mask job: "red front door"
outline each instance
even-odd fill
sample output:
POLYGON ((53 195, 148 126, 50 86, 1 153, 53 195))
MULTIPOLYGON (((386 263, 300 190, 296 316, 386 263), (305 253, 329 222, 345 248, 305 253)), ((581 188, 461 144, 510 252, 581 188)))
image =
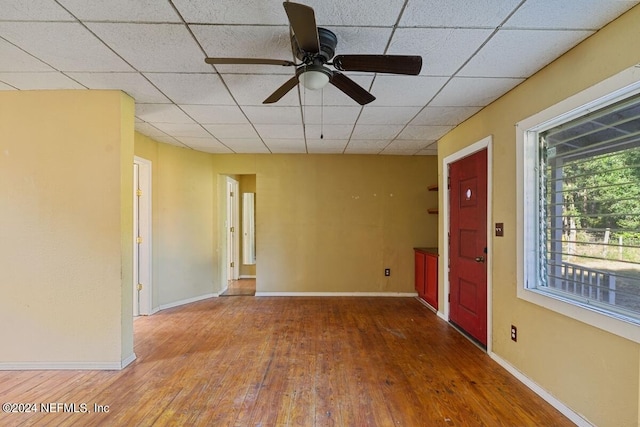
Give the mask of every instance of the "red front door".
POLYGON ((458 326, 485 346, 487 342, 487 272, 486 268, 487 246, 487 150, 485 149, 451 164, 449 169, 450 183, 450 247, 449 251, 450 261, 450 321, 458 326))

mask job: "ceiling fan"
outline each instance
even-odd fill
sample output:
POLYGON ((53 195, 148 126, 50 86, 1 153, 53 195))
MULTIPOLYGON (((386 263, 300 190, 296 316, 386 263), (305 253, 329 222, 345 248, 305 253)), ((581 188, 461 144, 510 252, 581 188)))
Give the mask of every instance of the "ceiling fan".
POLYGON ((375 100, 374 96, 340 71, 354 71, 414 75, 419 75, 422 65, 421 56, 397 55, 334 55, 337 44, 337 36, 328 29, 316 26, 314 10, 309 6, 285 1, 283 5, 293 31, 292 42, 293 51, 301 63, 284 60, 252 58, 205 58, 207 64, 248 64, 295 66, 295 75, 264 100, 264 104, 275 103, 301 82, 308 89, 320 89, 330 83, 361 105, 365 105, 375 100), (328 65, 334 66, 335 70, 331 70, 328 65))

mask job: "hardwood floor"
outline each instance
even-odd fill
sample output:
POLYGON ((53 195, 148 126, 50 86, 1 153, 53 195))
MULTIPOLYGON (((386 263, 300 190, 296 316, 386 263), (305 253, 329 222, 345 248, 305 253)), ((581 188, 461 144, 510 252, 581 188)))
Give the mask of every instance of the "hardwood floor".
POLYGON ((219 295, 221 296, 254 296, 256 291, 256 279, 240 279, 238 280, 230 280, 228 284, 228 288, 224 292, 219 295))
POLYGON ((573 424, 504 370, 479 349, 413 298, 361 298, 261 297, 256 298, 215 298, 167 310, 134 320, 136 361, 123 371, 38 371, 0 372, 0 402, 47 403, 86 404, 90 413, 61 412, 21 414, 0 412, 0 426, 35 425, 94 425, 311 426, 561 426, 573 424), (94 413, 95 404, 109 407, 107 413, 94 413))

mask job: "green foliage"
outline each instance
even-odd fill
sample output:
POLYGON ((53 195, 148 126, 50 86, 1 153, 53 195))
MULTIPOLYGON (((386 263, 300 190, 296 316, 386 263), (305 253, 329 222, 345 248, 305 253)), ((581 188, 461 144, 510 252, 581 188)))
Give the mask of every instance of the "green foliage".
POLYGON ((640 239, 640 149, 632 149, 597 156, 565 164, 563 169, 564 179, 564 202, 565 210, 564 215, 574 217, 577 229, 611 229, 612 237, 620 236, 631 239, 640 239))

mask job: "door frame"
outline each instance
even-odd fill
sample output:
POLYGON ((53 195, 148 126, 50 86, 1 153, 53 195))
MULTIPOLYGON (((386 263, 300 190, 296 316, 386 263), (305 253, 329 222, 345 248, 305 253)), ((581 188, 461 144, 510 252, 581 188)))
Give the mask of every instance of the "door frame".
POLYGON ((226 176, 225 185, 226 212, 225 223, 226 258, 225 267, 225 281, 239 279, 240 253, 239 248, 240 244, 239 239, 240 230, 239 211, 239 181, 229 176, 226 176), (233 197, 230 196, 229 191, 230 186, 233 192, 233 197), (231 235, 230 226, 234 226, 234 231, 231 235), (229 266, 231 262, 235 263, 233 267, 229 266), (232 246, 230 249, 230 243, 232 246))
POLYGON ((450 190, 448 185, 449 179, 449 165, 484 149, 487 149, 487 257, 486 261, 487 267, 487 342, 486 351, 490 354, 492 350, 492 277, 493 243, 492 234, 493 228, 492 223, 493 219, 492 204, 492 136, 490 135, 444 158, 442 170, 443 182, 442 188, 444 188, 442 205, 444 244, 440 250, 442 262, 443 280, 443 293, 444 297, 443 312, 444 319, 449 322, 450 305, 448 296, 450 292, 449 271, 449 241, 450 219, 450 190))
MULTIPOLYGON (((136 248, 135 235, 134 238, 134 251, 133 258, 135 275, 132 282, 134 299, 133 304, 135 313, 137 308, 138 315, 149 315, 153 314, 152 257, 152 162, 146 159, 134 155, 134 165, 138 165, 138 187, 142 191, 143 197, 140 199, 139 210, 137 214, 139 221, 139 230, 140 234, 143 238, 140 248, 139 257, 136 248), (143 289, 140 293, 140 304, 136 306, 136 287, 138 280, 138 275, 140 280, 143 285, 143 289)), ((134 204, 136 199, 136 190, 134 187, 134 204)), ((134 206, 134 222, 136 219, 136 210, 134 206)))

